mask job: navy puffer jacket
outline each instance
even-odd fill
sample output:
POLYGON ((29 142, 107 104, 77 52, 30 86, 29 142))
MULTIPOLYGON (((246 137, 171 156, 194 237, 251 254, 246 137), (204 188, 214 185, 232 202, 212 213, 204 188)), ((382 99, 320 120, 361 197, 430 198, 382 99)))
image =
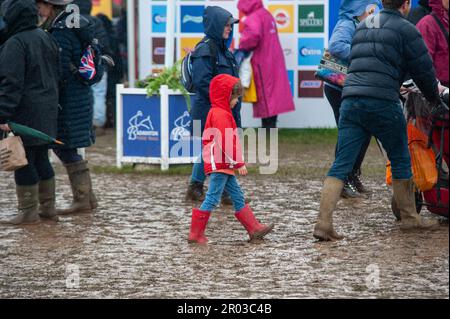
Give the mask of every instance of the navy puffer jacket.
POLYGON ((71 65, 78 67, 83 50, 94 39, 94 26, 84 17, 80 17, 80 28, 68 28, 65 22, 67 15, 64 11, 61 15, 56 18, 51 29, 49 31, 57 42, 60 48, 60 53, 62 73, 62 81, 60 85, 60 110, 58 116, 58 138, 66 144, 61 148, 81 148, 88 147, 94 143, 94 134, 92 130, 93 108, 93 99, 90 86, 82 82, 71 70, 71 65))
MULTIPOLYGON (((214 6, 208 6, 205 10, 203 21, 206 36, 196 48, 192 56, 193 60, 193 81, 196 93, 193 99, 193 103, 191 113, 193 120, 200 120, 202 133, 211 107, 209 92, 210 83, 213 77, 212 54, 208 45, 205 41, 213 41, 217 49, 217 56, 216 75, 221 74, 228 74, 239 78, 239 73, 235 59, 233 54, 229 51, 228 47, 231 43, 232 33, 230 34, 230 38, 227 42, 223 38, 223 34, 225 26, 233 14, 222 8, 214 6)), ((240 117, 241 104, 239 103, 233 110, 233 115, 238 127, 241 127, 241 115, 240 117)))
POLYGON ((353 39, 350 60, 349 74, 344 86, 343 97, 359 96, 377 98, 397 102, 400 98, 399 93, 402 83, 410 78, 414 80, 426 98, 432 102, 437 102, 439 98, 436 75, 430 55, 421 35, 414 25, 405 19, 398 10, 383 9, 378 16, 370 17, 363 22, 359 24, 353 39))

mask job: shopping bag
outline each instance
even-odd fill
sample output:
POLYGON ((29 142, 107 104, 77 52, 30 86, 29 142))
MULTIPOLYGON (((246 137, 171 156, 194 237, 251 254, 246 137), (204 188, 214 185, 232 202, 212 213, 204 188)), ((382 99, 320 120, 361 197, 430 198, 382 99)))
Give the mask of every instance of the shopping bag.
POLYGON ((257 96, 256 85, 254 79, 253 73, 252 72, 250 85, 248 89, 244 89, 244 95, 242 101, 245 102, 249 103, 253 103, 257 102, 257 96))
POLYGON ((8 136, 0 141, 0 170, 5 171, 14 171, 27 165, 28 165, 24 148, 22 140, 19 136, 8 136))
POLYGON ((328 83, 343 88, 347 75, 348 71, 348 64, 334 57, 330 54, 328 50, 325 50, 315 75, 316 78, 328 83))
POLYGON ((242 86, 246 89, 250 88, 251 83, 252 73, 251 59, 253 54, 253 53, 254 52, 250 53, 248 57, 244 58, 240 66, 239 71, 239 77, 241 81, 242 86))

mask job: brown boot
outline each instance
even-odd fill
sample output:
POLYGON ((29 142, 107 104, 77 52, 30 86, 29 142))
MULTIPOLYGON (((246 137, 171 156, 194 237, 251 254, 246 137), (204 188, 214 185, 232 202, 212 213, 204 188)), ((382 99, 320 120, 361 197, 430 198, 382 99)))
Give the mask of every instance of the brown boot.
POLYGON ((397 208, 400 212, 401 221, 400 227, 405 230, 414 229, 436 229, 439 225, 438 221, 427 221, 422 218, 417 212, 416 208, 414 192, 414 184, 412 179, 404 180, 394 180, 394 178, 392 182, 393 188, 393 197, 397 208))
POLYGON ((191 182, 188 187, 188 189, 185 198, 186 201, 202 201, 205 199, 204 184, 199 182, 191 182))
POLYGON ((39 182, 39 201, 40 205, 39 210, 39 216, 44 219, 48 219, 54 221, 58 221, 58 218, 55 207, 55 178, 53 178, 39 182))
POLYGON ((19 214, 11 220, 7 221, 0 221, 1 224, 17 225, 34 224, 40 221, 38 208, 39 204, 38 195, 38 184, 29 186, 22 186, 16 185, 16 192, 18 200, 18 208, 19 214))
POLYGON ((322 190, 320 206, 318 219, 315 226, 313 236, 317 239, 321 241, 334 241, 339 240, 344 238, 340 235, 333 229, 332 215, 338 201, 341 195, 342 190, 344 185, 343 181, 334 177, 327 177, 324 182, 324 185, 322 190))
POLYGON ((87 166, 87 161, 82 160, 78 162, 65 165, 67 170, 72 190, 73 197, 73 201, 70 207, 63 209, 58 209, 57 212, 58 215, 63 215, 85 213, 92 213, 91 198, 91 192, 92 190, 90 174, 89 170, 87 166))
POLYGON ((98 201, 96 196, 93 190, 92 181, 90 174, 89 175, 89 180, 90 188, 89 199, 92 211, 98 208, 98 201))

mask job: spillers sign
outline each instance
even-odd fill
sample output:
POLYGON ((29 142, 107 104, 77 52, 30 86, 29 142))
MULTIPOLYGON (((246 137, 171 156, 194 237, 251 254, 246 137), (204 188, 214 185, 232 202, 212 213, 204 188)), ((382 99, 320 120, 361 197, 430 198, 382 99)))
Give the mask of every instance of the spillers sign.
POLYGON ((324 9, 324 5, 299 5, 299 32, 308 33, 323 33, 325 24, 324 9))

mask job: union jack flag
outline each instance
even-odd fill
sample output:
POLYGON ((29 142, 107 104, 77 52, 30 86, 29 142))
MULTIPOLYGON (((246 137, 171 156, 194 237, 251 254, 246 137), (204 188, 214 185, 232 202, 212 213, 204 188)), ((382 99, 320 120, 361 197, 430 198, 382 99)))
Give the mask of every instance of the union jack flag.
POLYGON ((91 80, 95 77, 96 73, 96 70, 94 60, 95 54, 91 46, 89 45, 84 51, 80 61, 79 72, 82 77, 86 80, 91 80))

